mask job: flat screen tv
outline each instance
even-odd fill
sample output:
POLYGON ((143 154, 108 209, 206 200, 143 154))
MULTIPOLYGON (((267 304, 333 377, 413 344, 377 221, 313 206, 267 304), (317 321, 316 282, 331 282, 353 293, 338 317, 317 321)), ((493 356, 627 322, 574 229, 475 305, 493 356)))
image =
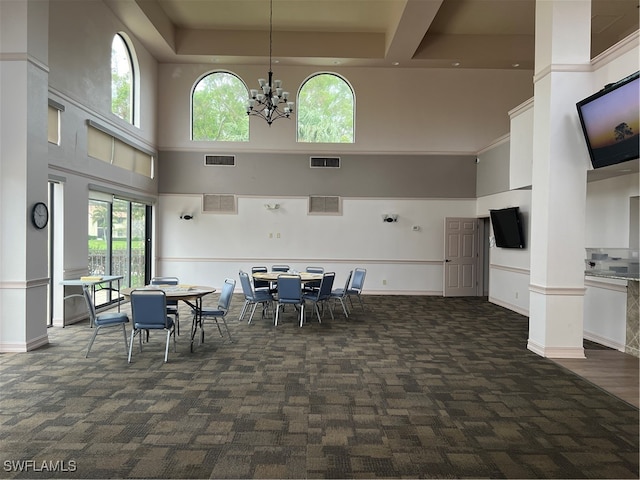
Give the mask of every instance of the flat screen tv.
POLYGON ((599 168, 639 158, 640 108, 639 92, 640 88, 639 74, 637 72, 613 84, 608 85, 600 91, 584 99, 576 104, 583 132, 593 168, 599 168))
POLYGON ((496 247, 525 249, 525 243, 523 234, 522 221, 521 215, 518 207, 509 207, 504 209, 494 210, 490 210, 490 216, 493 229, 496 247))

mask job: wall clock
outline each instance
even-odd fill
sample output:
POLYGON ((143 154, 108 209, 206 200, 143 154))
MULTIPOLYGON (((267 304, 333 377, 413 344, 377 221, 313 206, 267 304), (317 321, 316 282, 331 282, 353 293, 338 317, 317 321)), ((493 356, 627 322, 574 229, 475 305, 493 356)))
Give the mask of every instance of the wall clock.
POLYGON ((34 226, 39 229, 42 229, 46 227, 48 222, 49 216, 47 205, 41 202, 34 203, 31 213, 31 219, 34 226))

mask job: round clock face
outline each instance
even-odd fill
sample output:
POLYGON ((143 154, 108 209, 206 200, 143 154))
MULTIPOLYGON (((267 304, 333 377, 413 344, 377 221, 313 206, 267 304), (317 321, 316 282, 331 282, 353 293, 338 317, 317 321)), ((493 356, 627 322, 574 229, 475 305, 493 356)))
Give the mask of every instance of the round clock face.
POLYGON ((45 228, 48 222, 48 210, 47 205, 41 202, 37 202, 33 207, 32 212, 32 221, 35 227, 39 229, 45 228))

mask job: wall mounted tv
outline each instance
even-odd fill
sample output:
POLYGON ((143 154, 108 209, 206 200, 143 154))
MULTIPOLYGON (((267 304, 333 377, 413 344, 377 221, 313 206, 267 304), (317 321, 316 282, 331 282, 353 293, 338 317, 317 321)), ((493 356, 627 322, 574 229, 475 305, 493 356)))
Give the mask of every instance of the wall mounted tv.
POLYGON ((496 246, 504 248, 524 248, 525 244, 522 225, 522 218, 518 207, 509 207, 504 209, 494 210, 490 210, 490 216, 493 229, 496 246))
POLYGON ((639 72, 637 72, 613 84, 608 85, 600 91, 584 99, 576 104, 582 128, 593 167, 599 168, 639 158, 640 108, 639 92, 640 88, 639 72))

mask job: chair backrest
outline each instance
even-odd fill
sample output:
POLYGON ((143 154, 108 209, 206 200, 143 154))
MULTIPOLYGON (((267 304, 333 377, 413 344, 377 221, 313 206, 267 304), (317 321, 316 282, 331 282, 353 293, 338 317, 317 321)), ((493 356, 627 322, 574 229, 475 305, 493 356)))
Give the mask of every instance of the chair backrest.
POLYGON ((222 310, 226 312, 229 309, 236 283, 236 281, 232 279, 227 278, 224 282, 223 288, 218 301, 218 309, 222 310))
POLYGON ((90 316, 90 323, 95 325, 96 316, 96 312, 94 304, 92 298, 90 289, 88 285, 83 284, 82 287, 83 293, 87 306, 90 316))
POLYGON ((291 268, 287 265, 273 265, 272 267, 272 271, 277 272, 288 272, 290 269, 291 268))
POLYGON ((239 274, 241 285, 243 292, 246 298, 253 298, 254 294, 250 279, 248 274, 240 269, 239 274))
POLYGON ((286 301, 293 302, 295 301, 302 302, 302 288, 301 277, 298 275, 291 275, 287 274, 278 276, 278 302, 286 301))
POLYGON ((178 285, 179 281, 178 277, 164 276, 160 276, 156 277, 153 277, 150 282, 151 285, 178 285))
POLYGON ((335 278, 335 272, 329 272, 324 274, 320 284, 318 295, 318 299, 325 299, 330 296, 332 291, 335 278))
MULTIPOLYGON (((270 287, 270 282, 267 280, 258 280, 254 278, 253 281, 254 288, 266 288, 270 287)), ((268 272, 268 271, 267 267, 261 266, 254 266, 256 267, 252 267, 252 273, 261 272, 268 272)))
POLYGON ((346 283, 345 281, 344 292, 342 293, 346 294, 350 284, 353 273, 353 270, 351 270, 348 275, 347 278, 346 283))
MULTIPOLYGON (((179 285, 179 281, 178 277, 172 276, 159 276, 151 278, 150 285, 179 285)), ((167 305, 173 306, 177 306, 179 301, 175 300, 167 300, 167 305)))
POLYGON ((323 267, 319 267, 310 266, 306 267, 306 272, 309 273, 317 273, 321 274, 324 273, 324 269, 323 267))
POLYGON ((163 329, 169 326, 171 321, 166 312, 166 295, 162 290, 144 289, 137 289, 130 292, 131 313, 132 313, 134 328, 153 329, 163 329))
POLYGON ((360 268, 356 268, 353 272, 353 280, 350 289, 360 292, 362 291, 363 286, 366 274, 366 269, 360 268))

